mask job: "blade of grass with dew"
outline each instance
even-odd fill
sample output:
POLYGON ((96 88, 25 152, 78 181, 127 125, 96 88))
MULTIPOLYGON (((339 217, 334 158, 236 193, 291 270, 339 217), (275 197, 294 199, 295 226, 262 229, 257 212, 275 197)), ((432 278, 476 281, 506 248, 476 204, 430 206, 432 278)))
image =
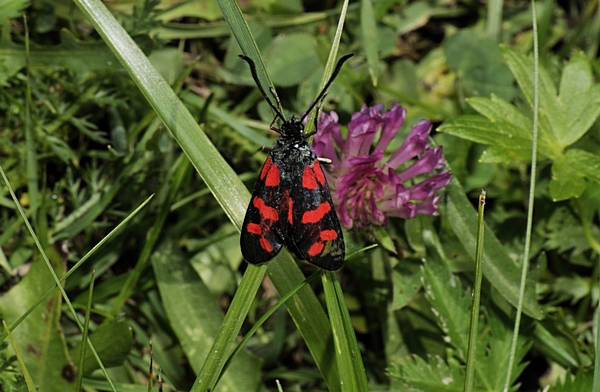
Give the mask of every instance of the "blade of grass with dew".
MULTIPOLYGON (((25 213, 16 196, 1 165, 0 166, 0 173, 9 191, 17 209, 38 249, 38 250, 46 265, 47 269, 55 283, 55 287, 58 287, 63 299, 78 327, 83 332, 83 327, 71 302, 62 286, 53 266, 40 242, 29 221, 26 217, 25 213)), ((98 354, 88 338, 88 343, 90 344, 90 348, 100 367, 108 383, 112 386, 112 390, 116 392, 111 380, 98 354)), ((8 298, 8 294, 0 298, 0 300, 8 298)), ((27 277, 31 275, 31 270, 27 277)))
POLYGON ((82 340, 79 364, 78 363, 78 368, 76 386, 76 391, 78 392, 82 390, 83 374, 83 370, 84 364, 87 345, 86 343, 88 335, 91 310, 92 304, 95 275, 95 268, 92 271, 88 293, 88 299, 86 307, 85 317, 84 324, 84 330, 82 336, 82 340))
POLYGON ((482 190, 479 200, 478 217, 477 243, 475 263, 475 275, 473 293, 473 299, 471 309, 471 315, 465 375, 464 388, 464 392, 472 392, 474 388, 475 365, 476 355, 477 339, 479 335, 479 329, 478 325, 480 313, 480 306, 482 279, 483 246, 484 236, 484 212, 486 192, 482 190))
POLYGON ((29 392, 36 392, 37 390, 36 386, 24 362, 17 345, 5 321, 2 319, 2 325, 3 323, 4 330, 8 337, 12 345, 21 368, 22 373, 24 378, 29 392))
POLYGON ((533 116, 532 143, 532 149, 530 175, 530 182, 527 215, 527 224, 525 242, 524 246, 518 302, 516 311, 514 328, 509 359, 509 363, 506 377, 504 387, 505 392, 509 391, 516 351, 518 342, 517 341, 519 333, 524 301, 527 276, 529 268, 529 258, 533 220, 533 212, 535 196, 537 161, 537 152, 539 108, 539 50, 538 45, 537 20, 535 2, 531 1, 533 33, 534 63, 534 93, 533 116))

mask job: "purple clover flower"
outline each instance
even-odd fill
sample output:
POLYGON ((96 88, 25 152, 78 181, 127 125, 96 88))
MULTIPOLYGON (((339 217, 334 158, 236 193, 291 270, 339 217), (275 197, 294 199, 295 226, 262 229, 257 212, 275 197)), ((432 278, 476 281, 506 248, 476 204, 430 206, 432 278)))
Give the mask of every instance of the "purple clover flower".
POLYGON ((415 125, 399 149, 384 161, 384 152, 404 121, 407 111, 396 103, 387 111, 382 113, 384 105, 380 104, 371 107, 363 106, 360 112, 354 113, 348 127, 348 135, 344 141, 336 112, 323 113, 318 126, 319 131, 313 139, 312 147, 318 156, 331 159, 330 171, 325 172, 342 226, 349 230, 352 226, 365 227, 372 225, 382 226, 387 224, 388 215, 407 219, 415 218, 417 214, 439 215, 437 203, 442 196, 434 195, 436 191, 449 183, 451 178, 450 171, 439 172, 419 182, 413 183, 415 178, 446 167, 445 159, 442 155, 442 147, 430 148, 431 144, 426 141, 432 127, 431 122, 424 120, 415 125), (414 159, 414 163, 397 173, 397 168, 414 159), (373 149, 375 136, 379 131, 379 137, 373 149))

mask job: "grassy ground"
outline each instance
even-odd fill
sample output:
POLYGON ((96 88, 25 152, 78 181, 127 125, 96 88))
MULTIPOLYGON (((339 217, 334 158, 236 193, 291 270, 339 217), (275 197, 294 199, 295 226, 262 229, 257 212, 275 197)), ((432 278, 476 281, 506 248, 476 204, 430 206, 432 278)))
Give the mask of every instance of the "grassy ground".
MULTIPOLYGON (((241 2, 223 1, 34 1, 30 4, 14 0, 0 5, 0 164, 4 180, 0 189, 0 315, 10 330, 0 347, 0 390, 58 391, 85 390, 147 391, 149 381, 165 390, 309 390, 480 391, 523 390, 579 391, 600 390, 600 370, 595 362, 598 321, 600 162, 599 12, 597 2, 536 1, 538 53, 535 57, 531 2, 413 1, 302 2, 298 0, 241 2), (343 220, 347 259, 338 273, 324 273, 285 252, 264 266, 249 265, 241 258, 239 233, 254 184, 267 154, 259 149, 277 140, 268 130, 274 115, 255 85, 242 53, 256 60, 261 84, 275 86, 286 116, 300 115, 311 105, 339 56, 355 53, 341 70, 322 105, 323 113, 337 112, 343 137, 352 140, 352 115, 366 105, 387 113, 396 102, 407 111, 402 125, 381 154, 386 159, 403 147, 411 130, 423 119, 433 122, 427 152, 441 145, 445 163, 405 182, 407 187, 449 170, 453 179, 436 191, 439 215, 419 214, 408 220, 396 216, 409 202, 385 211, 385 225, 370 220, 349 227, 343 220), (479 238, 477 199, 485 189, 485 234, 479 238), (264 321, 258 321, 284 294, 299 290, 264 321), (229 364, 228 357, 243 336, 249 337, 245 347, 229 364), (483 279, 480 292, 477 285, 475 261, 480 262, 483 279), (537 158, 532 175, 532 144, 537 139, 537 158), (473 314, 473 297, 481 304, 473 314), (88 333, 92 345, 82 345, 88 333)), ((343 188, 335 162, 326 174, 333 191, 343 188)), ((425 149, 394 169, 399 176, 424 153, 425 149)), ((338 210, 348 200, 333 193, 338 210)), ((381 177, 363 183, 377 187, 381 177)), ((367 154, 375 154, 378 136, 367 154)))

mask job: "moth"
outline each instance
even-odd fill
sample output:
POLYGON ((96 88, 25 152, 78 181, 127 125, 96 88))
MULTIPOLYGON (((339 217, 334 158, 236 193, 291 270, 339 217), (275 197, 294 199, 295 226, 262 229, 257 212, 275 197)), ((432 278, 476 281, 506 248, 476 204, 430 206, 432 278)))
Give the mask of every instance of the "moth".
POLYGON ((311 134, 304 134, 304 121, 312 110, 321 103, 342 66, 354 54, 347 54, 339 60, 334 71, 317 98, 300 118, 292 117, 287 119, 271 101, 259 81, 253 60, 246 56, 239 55, 249 64, 253 78, 264 98, 276 114, 271 127, 279 136, 260 172, 243 223, 240 241, 242 254, 245 260, 252 264, 260 264, 269 261, 278 254, 284 245, 300 259, 305 260, 324 270, 337 270, 342 266, 345 255, 344 239, 321 164, 324 160, 320 160, 307 143, 307 139, 317 132, 315 119, 315 131, 311 134), (279 129, 272 127, 279 118, 284 122, 279 129))

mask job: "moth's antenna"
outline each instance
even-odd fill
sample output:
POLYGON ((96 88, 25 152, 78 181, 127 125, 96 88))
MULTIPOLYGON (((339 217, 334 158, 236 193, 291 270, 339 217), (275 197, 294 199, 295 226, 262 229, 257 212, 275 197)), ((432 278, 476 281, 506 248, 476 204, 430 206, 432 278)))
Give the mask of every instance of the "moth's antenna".
POLYGON ((351 53, 341 57, 336 66, 334 71, 322 90, 315 101, 311 105, 301 118, 299 122, 303 122, 304 120, 314 108, 323 98, 327 92, 327 90, 334 80, 340 71, 343 64, 350 58, 355 54, 351 53))
MULTIPOLYGON (((249 57, 240 54, 239 57, 245 60, 249 64, 252 76, 256 84, 263 96, 267 102, 272 108, 274 110, 278 117, 285 121, 285 118, 276 106, 272 102, 266 93, 261 84, 258 77, 256 67, 254 61, 249 57)), ((275 92, 272 93, 276 96, 275 92)))

